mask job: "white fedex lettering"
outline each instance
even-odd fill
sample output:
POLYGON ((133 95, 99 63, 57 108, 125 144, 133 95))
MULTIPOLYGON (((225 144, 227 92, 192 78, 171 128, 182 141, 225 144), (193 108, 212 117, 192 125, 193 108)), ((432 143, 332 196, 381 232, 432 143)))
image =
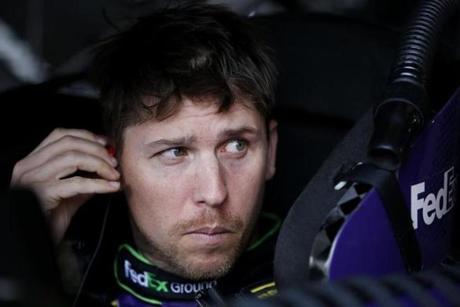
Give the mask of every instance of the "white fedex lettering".
POLYGON ((131 267, 131 263, 127 260, 125 260, 124 265, 124 272, 126 277, 130 279, 133 283, 138 284, 144 287, 148 287, 148 279, 147 272, 142 273, 144 274, 138 273, 133 269, 131 267))
POLYGON ((177 293, 182 294, 186 293, 187 294, 193 293, 197 293, 202 290, 211 288, 217 284, 217 282, 215 281, 210 281, 212 282, 208 282, 190 283, 171 283, 171 289, 173 293, 177 293))
POLYGON ((423 223, 430 225, 434 222, 435 218, 440 219, 448 213, 452 209, 455 204, 455 196, 454 191, 456 178, 455 177, 454 169, 453 167, 444 172, 443 185, 436 194, 431 192, 423 197, 422 193, 425 193, 425 181, 411 186, 411 217, 414 229, 417 229, 419 225, 419 212, 421 209, 423 223))

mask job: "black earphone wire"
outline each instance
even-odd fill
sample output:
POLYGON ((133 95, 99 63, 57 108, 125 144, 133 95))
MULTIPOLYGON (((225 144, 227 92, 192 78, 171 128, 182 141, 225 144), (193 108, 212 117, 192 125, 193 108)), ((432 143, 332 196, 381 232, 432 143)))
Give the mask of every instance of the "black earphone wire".
POLYGON ((104 236, 108 218, 109 212, 110 210, 111 198, 108 200, 103 219, 101 229, 99 235, 98 241, 94 252, 87 267, 80 283, 79 287, 72 304, 72 307, 76 307, 81 294, 88 275, 90 270, 99 251, 102 244, 102 241, 104 236))

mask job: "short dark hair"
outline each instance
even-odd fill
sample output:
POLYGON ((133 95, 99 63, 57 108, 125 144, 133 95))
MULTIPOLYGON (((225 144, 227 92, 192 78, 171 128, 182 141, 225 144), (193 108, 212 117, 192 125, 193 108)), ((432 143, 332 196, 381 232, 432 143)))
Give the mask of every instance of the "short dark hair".
POLYGON ((234 102, 236 97, 245 97, 268 120, 274 101, 274 91, 276 76, 276 70, 269 48, 263 43, 257 30, 251 21, 230 11, 223 6, 207 4, 202 1, 194 1, 186 4, 165 8, 138 19, 132 27, 111 37, 101 44, 95 57, 94 64, 103 107, 106 127, 116 145, 120 146, 123 129, 130 125, 140 123, 151 118, 163 119, 173 114, 180 103, 182 97, 196 97, 211 96, 217 98, 219 105, 219 111, 226 111, 234 102))

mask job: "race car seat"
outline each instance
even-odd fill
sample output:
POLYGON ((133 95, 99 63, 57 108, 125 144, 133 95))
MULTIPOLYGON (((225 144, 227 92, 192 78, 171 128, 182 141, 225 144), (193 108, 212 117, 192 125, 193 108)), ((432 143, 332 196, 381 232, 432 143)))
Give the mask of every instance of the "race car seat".
POLYGON ((456 194, 456 180, 458 171, 459 91, 455 92, 446 104, 432 117, 423 105, 426 68, 430 63, 435 38, 443 21, 455 7, 455 1, 433 2, 425 1, 421 6, 418 16, 408 34, 382 104, 366 113, 329 157, 292 206, 282 227, 275 256, 275 276, 280 289, 287 289, 293 285, 315 280, 328 281, 359 275, 379 276, 397 272, 411 272, 431 268, 448 258, 451 242, 456 194), (422 125, 424 117, 429 119, 422 125))

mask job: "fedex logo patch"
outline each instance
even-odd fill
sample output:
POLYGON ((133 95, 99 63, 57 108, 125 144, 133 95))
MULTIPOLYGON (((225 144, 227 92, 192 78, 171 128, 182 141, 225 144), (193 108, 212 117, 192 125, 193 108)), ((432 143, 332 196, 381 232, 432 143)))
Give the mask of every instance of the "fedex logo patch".
POLYGON ((421 222, 427 225, 432 224, 435 219, 441 219, 455 206, 455 184, 456 180, 454 170, 454 166, 443 173, 443 183, 438 191, 425 191, 425 181, 411 186, 411 217, 414 229, 417 229, 421 222))

